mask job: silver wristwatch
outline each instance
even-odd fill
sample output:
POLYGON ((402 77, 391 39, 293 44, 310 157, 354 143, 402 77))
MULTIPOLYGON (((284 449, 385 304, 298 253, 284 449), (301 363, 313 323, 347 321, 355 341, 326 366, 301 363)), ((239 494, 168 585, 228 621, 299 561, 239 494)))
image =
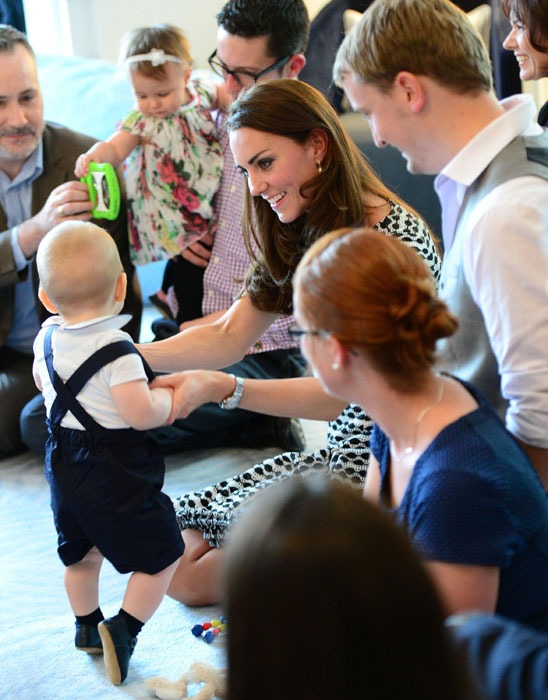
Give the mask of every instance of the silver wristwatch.
POLYGON ((229 374, 236 382, 236 386, 234 392, 229 396, 223 400, 219 404, 220 408, 226 410, 230 410, 235 409, 239 406, 240 402, 243 392, 244 382, 244 378, 237 376, 233 374, 229 374))

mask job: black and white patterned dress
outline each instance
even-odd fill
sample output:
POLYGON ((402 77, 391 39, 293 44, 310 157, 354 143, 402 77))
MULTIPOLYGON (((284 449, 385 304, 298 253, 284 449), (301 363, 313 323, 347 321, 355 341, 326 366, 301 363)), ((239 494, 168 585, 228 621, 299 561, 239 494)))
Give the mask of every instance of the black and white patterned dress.
MULTIPOLYGON (((239 516, 251 497, 272 484, 296 474, 306 476, 313 473, 324 472, 359 489, 363 487, 369 460, 369 441, 373 423, 361 407, 351 404, 328 426, 327 447, 310 454, 293 452, 284 453, 264 461, 237 475, 197 492, 188 493, 175 500, 174 504, 181 529, 192 528, 199 530, 214 548, 222 546, 228 528, 239 516)), ((432 240, 423 222, 397 203, 393 203, 391 212, 375 226, 379 231, 395 236, 407 245, 416 249, 427 263, 437 281, 439 277, 441 263, 432 240)))

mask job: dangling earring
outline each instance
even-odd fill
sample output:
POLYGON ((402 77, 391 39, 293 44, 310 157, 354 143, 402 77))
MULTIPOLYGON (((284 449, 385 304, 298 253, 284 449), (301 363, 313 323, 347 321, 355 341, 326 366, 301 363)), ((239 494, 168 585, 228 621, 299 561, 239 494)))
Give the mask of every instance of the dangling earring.
POLYGON ((319 160, 317 163, 317 169, 319 174, 321 174, 323 172, 323 168, 321 163, 319 160))

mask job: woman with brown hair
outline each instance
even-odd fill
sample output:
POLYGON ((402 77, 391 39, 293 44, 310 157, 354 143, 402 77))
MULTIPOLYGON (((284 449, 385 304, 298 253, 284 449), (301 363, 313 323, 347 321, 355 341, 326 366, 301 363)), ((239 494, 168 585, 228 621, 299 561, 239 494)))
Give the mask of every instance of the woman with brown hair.
POLYGON ((434 281, 420 258, 406 246, 369 228, 350 232, 346 229, 323 237, 305 254, 295 274, 295 316, 301 328, 302 350, 327 392, 363 406, 376 423, 371 438, 371 454, 364 494, 389 509, 407 531, 433 577, 447 613, 469 610, 492 611, 548 632, 548 503, 540 481, 527 456, 477 390, 449 375, 434 372, 436 341, 454 334, 458 323, 436 295, 434 281))
MULTIPOLYGON (((279 315, 292 313, 292 277, 299 260, 310 245, 335 227, 367 224, 416 248, 431 266, 434 274, 439 274, 439 259, 426 225, 375 177, 342 127, 336 114, 322 95, 308 85, 292 80, 276 80, 259 84, 241 96, 233 106, 228 125, 235 162, 248 181, 243 230, 253 261, 243 294, 217 322, 192 328, 166 340, 140 347, 154 370, 167 371, 201 367, 212 368, 225 367, 238 360, 279 315)), ((327 395, 313 376, 284 380, 245 380, 225 373, 198 371, 158 378, 157 384, 174 387, 174 408, 171 418, 184 417, 201 404, 217 400, 224 408, 241 408, 273 415, 333 420, 328 437, 328 448, 315 455, 286 454, 264 463, 230 480, 195 494, 188 494, 179 499, 178 512, 186 546, 185 555, 171 585, 170 595, 188 604, 205 604, 219 599, 218 565, 225 531, 248 498, 266 485, 316 465, 361 488, 366 474, 371 423, 361 408, 327 395)))
MULTIPOLYGON (((521 80, 525 81, 538 80, 548 75, 548 0, 502 0, 502 7, 511 24, 511 30, 503 43, 505 49, 513 51, 519 66, 521 80)), ((541 126, 548 126, 548 102, 543 105, 539 113, 538 121, 541 126)))

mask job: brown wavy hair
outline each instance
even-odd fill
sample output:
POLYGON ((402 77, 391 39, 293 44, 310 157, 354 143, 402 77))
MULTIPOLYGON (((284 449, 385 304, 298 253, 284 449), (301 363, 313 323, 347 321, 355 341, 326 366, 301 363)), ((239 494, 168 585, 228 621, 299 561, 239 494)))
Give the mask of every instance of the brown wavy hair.
POLYGON ((508 19, 513 14, 527 29, 531 45, 537 50, 548 54, 548 4, 547 0, 502 0, 501 4, 503 11, 508 19))
POLYGON ((262 310, 277 313, 290 313, 292 309, 292 289, 291 280, 299 260, 312 243, 328 232, 338 228, 363 225, 372 208, 365 205, 364 196, 367 191, 386 200, 401 201, 378 178, 368 166, 363 157, 344 129, 337 114, 321 93, 305 83, 290 79, 280 79, 258 84, 240 96, 231 108, 227 125, 230 132, 246 127, 288 138, 300 144, 305 144, 313 129, 322 129, 328 136, 327 150, 322 163, 322 172, 300 186, 301 195, 309 199, 310 205, 303 215, 290 224, 282 223, 269 204, 261 197, 253 197, 246 191, 242 226, 245 241, 252 263, 245 285, 254 305, 262 310))
POLYGON ((332 334, 345 346, 364 355, 375 368, 384 374, 393 387, 403 391, 412 391, 421 385, 425 374, 433 365, 437 340, 451 335, 457 330, 458 322, 437 295, 434 281, 429 270, 417 252, 397 239, 380 233, 370 228, 336 230, 322 238, 306 253, 298 267, 294 281, 301 300, 300 306, 312 328, 325 330, 332 334))

